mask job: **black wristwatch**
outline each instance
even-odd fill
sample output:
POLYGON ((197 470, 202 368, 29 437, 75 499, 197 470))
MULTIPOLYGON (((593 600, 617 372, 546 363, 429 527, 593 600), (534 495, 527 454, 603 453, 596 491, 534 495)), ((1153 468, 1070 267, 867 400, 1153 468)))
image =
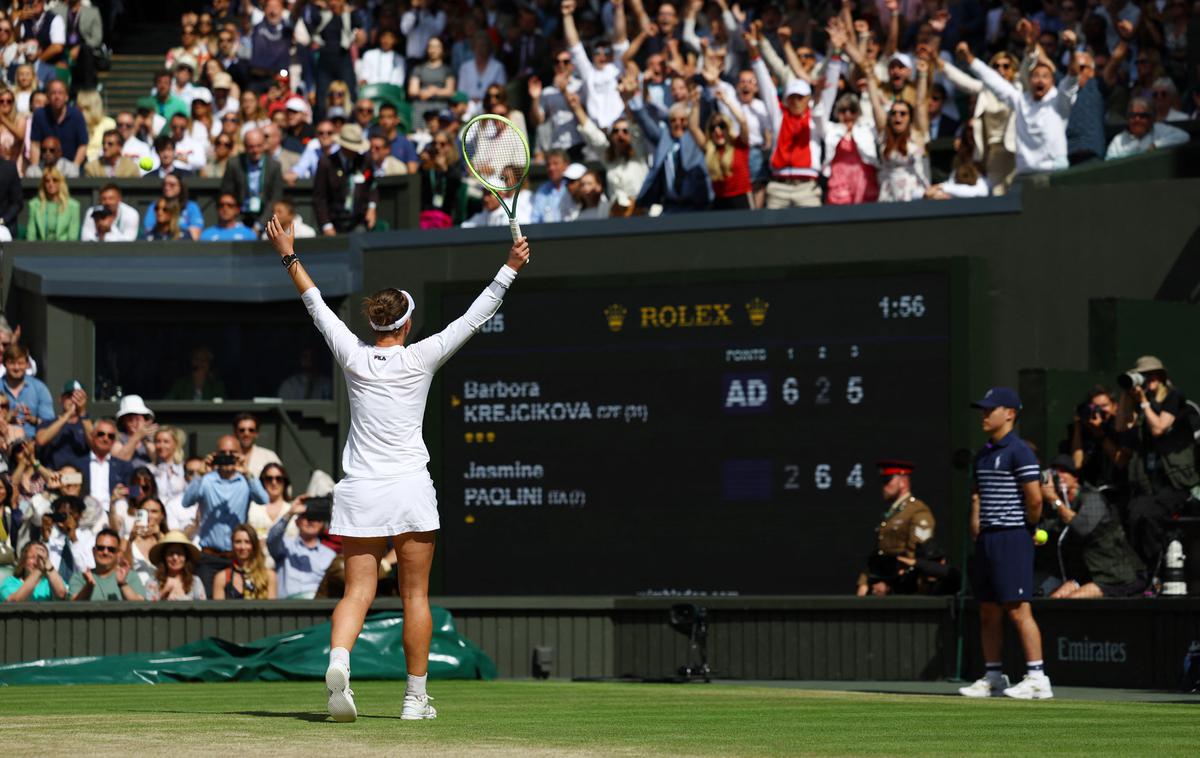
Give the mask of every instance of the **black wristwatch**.
POLYGON ((290 266, 299 261, 299 259, 297 255, 293 253, 286 256, 281 259, 281 263, 285 269, 290 269, 290 266))

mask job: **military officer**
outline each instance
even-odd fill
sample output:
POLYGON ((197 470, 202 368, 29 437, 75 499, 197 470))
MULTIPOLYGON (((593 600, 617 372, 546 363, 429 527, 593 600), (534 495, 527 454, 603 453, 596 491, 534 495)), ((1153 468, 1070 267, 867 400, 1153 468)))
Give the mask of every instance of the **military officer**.
POLYGON ((883 595, 914 590, 911 583, 902 583, 902 578, 915 563, 917 546, 931 539, 934 533, 935 520, 928 506, 911 494, 911 476, 915 467, 911 462, 890 459, 878 461, 882 498, 890 505, 882 517, 878 528, 876 550, 868 557, 866 570, 860 573, 857 582, 857 596, 883 595))

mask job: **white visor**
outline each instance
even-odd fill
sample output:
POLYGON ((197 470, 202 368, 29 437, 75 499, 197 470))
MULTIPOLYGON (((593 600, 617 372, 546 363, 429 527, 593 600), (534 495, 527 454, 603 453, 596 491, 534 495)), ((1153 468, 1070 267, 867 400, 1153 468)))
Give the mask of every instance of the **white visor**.
POLYGON ((415 302, 413 298, 407 291, 401 290, 397 290, 406 297, 408 304, 407 310, 403 316, 392 324, 386 325, 378 325, 373 322, 370 322, 372 329, 379 332, 389 332, 394 331, 402 327, 410 319, 415 307, 415 302))

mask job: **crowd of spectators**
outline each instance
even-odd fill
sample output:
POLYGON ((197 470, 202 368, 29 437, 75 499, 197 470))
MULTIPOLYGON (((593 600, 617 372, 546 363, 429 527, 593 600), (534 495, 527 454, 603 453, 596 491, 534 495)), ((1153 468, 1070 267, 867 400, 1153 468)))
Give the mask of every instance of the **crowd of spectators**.
MULTIPOLYGON (((187 451, 187 434, 180 428, 158 423, 154 411, 137 395, 124 395, 114 418, 92 418, 87 389, 77 381, 67 382, 54 402, 46 385, 34 375, 28 352, 5 325, 0 325, 0 337, 4 338, 0 409, 5 418, 0 480, 0 566, 6 576, 0 584, 0 601, 45 600, 168 600, 305 598, 339 596, 345 583, 340 540, 327 534, 332 479, 317 471, 301 495, 275 452, 258 444, 259 429, 256 417, 243 413, 234 418, 230 434, 220 437, 213 451, 187 451)), ((381 576, 381 592, 394 595, 394 583, 381 576)))
POLYGON ((178 39, 134 109, 107 114, 94 71, 111 60, 98 13, 87 0, 29 0, 0 15, 0 53, 6 85, 0 91, 0 197, 5 235, 14 236, 21 195, 10 187, 20 177, 42 178, 23 231, 29 240, 251 239, 275 211, 298 180, 314 181, 314 219, 299 219, 304 235, 376 229, 377 177, 420 173, 422 228, 508 223, 497 203, 463 169, 457 135, 464 121, 482 112, 506 116, 526 135, 535 163, 545 164, 546 183, 521 194, 516 215, 524 223, 732 208, 772 208, 1000 195, 1020 176, 1182 144, 1190 135, 1173 124, 1198 117, 1200 66, 1187 41, 1197 33, 1198 4, 1187 0, 745 0, 469 0, 215 0, 201 11, 184 13, 178 39), (72 201, 67 184, 79 176, 120 179, 146 177, 163 181, 162 197, 143 209, 106 201, 87 209, 72 201), (193 176, 222 179, 217 223, 208 227, 187 197, 186 182, 193 176), (931 165, 931 144, 944 138, 955 152, 948 174, 931 165))

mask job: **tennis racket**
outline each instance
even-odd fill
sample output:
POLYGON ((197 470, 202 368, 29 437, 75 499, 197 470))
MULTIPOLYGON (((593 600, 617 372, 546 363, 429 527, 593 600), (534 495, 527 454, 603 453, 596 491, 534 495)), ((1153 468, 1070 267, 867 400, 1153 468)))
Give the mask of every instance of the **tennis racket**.
POLYGON ((529 147, 525 136, 515 124, 505 117, 493 114, 483 114, 472 119, 464 126, 461 137, 462 153, 468 170, 497 200, 508 215, 511 235, 514 243, 523 236, 516 216, 517 203, 519 192, 529 172, 531 163, 529 147), (503 194, 512 192, 511 197, 507 203, 503 194))

